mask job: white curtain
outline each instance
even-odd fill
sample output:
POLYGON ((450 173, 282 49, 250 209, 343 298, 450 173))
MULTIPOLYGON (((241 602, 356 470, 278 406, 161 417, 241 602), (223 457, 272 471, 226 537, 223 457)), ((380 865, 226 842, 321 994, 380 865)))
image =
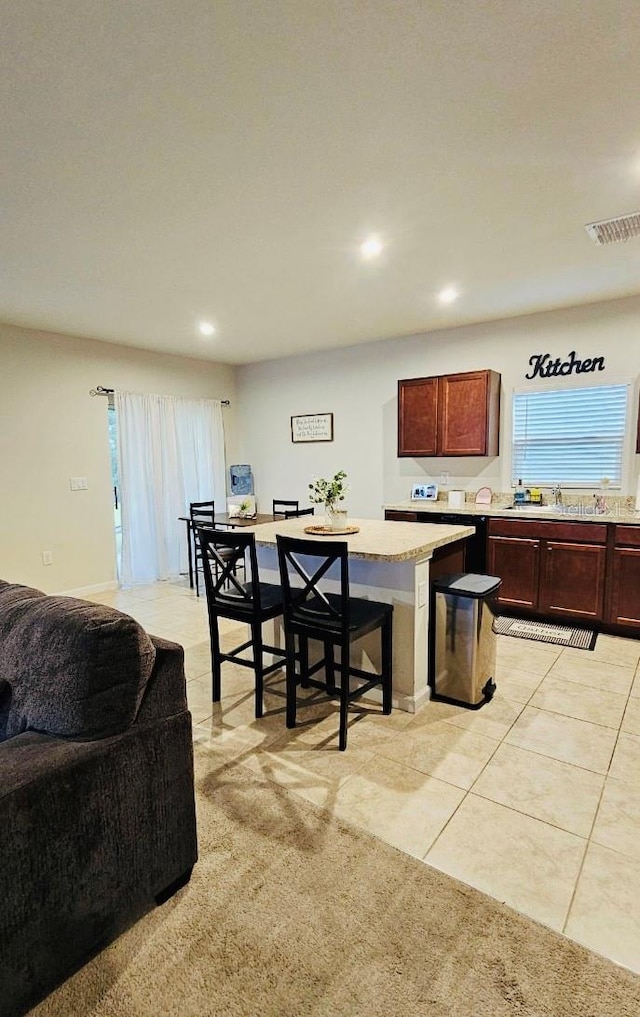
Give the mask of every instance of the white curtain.
POLYGON ((115 403, 117 416, 122 529, 121 583, 125 586, 173 578, 187 571, 186 524, 178 518, 189 515, 189 502, 215 500, 225 512, 226 484, 222 409, 220 401, 115 391, 115 403))

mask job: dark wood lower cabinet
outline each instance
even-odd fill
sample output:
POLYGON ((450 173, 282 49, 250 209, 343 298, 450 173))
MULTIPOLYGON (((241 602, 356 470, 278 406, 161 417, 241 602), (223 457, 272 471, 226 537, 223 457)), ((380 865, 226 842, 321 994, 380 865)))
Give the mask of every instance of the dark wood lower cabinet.
POLYGON ((601 621, 603 616, 606 552, 606 546, 563 542, 549 541, 544 543, 542 551, 538 609, 542 613, 557 616, 564 616, 587 621, 601 621))
POLYGON ((604 615, 606 567, 607 561, 607 528, 603 524, 551 522, 535 522, 510 518, 490 520, 489 525, 487 572, 503 579, 497 602, 503 607, 552 618, 589 622, 603 621, 604 615))
MULTIPOLYGON (((467 545, 453 545, 451 552, 458 558, 434 563, 434 575, 443 571, 482 571, 502 578, 497 604, 510 612, 562 621, 588 624, 601 623, 605 630, 640 637, 640 525, 607 522, 539 521, 519 519, 505 513, 505 517, 493 517, 487 521, 486 568, 470 568, 466 557, 467 545)), ((425 520, 425 514, 418 511, 387 510, 384 518, 407 521, 425 520)), ((444 521, 439 514, 437 522, 444 521)), ((430 515, 429 521, 437 520, 430 515)))
POLYGON ((487 574, 502 578, 502 583, 498 596, 498 604, 518 608, 538 609, 539 562, 540 540, 512 537, 490 536, 488 540, 487 553, 487 574))
POLYGON ((636 548, 615 547, 612 553, 610 614, 609 619, 610 624, 640 628, 640 549, 636 548))

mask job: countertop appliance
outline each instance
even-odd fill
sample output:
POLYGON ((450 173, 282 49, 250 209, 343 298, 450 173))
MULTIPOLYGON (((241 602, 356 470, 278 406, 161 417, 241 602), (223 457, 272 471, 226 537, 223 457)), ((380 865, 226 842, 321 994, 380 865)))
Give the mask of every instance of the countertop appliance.
POLYGON ((411 500, 424 500, 435 501, 438 497, 438 486, 435 484, 416 484, 412 485, 411 500))

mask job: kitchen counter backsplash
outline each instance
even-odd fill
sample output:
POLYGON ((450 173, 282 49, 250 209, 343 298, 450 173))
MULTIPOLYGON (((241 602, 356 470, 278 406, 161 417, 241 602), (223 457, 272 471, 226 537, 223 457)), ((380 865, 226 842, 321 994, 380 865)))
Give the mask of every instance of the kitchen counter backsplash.
POLYGON ((514 509, 513 504, 513 491, 504 492, 492 492, 491 505, 478 505, 475 501, 475 492, 465 492, 465 504, 458 507, 449 505, 447 492, 440 492, 437 500, 432 501, 408 499, 404 501, 383 506, 384 510, 407 511, 417 511, 423 513, 441 513, 446 512, 484 515, 529 516, 557 519, 560 515, 574 520, 599 518, 604 521, 614 521, 640 523, 640 512, 635 512, 635 496, 625 496, 605 495, 605 512, 597 510, 595 496, 583 495, 574 495, 567 491, 562 490, 562 507, 561 512, 550 503, 545 491, 544 505, 523 504, 514 509))

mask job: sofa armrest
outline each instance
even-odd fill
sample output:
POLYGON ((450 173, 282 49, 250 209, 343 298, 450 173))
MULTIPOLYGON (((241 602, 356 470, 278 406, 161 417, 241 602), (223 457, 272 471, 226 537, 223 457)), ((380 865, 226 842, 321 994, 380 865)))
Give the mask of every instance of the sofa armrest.
POLYGON ((190 715, 186 712, 156 722, 133 726, 123 734, 86 742, 69 741, 29 731, 0 743, 0 969, 2 973, 2 1014, 22 1013, 153 904, 155 898, 188 874, 196 859, 196 843, 191 726, 190 715))
MULTIPOLYGON (((151 895, 161 889, 167 864, 174 855, 180 858, 194 828, 193 755, 190 713, 184 712, 152 724, 134 725, 124 734, 88 742, 70 741, 35 732, 26 732, 0 743, 0 882, 1 891, 0 931, 8 893, 22 902, 30 896, 44 900, 74 881, 83 904, 102 895, 108 899, 114 890, 109 884, 117 871, 117 886, 144 889, 151 895)), ((178 862, 174 876, 182 871, 178 862)))
POLYGON ((187 710, 186 683, 184 668, 184 651, 181 645, 151 634, 150 638, 156 650, 155 662, 145 690, 136 720, 137 723, 147 723, 163 717, 173 716, 187 710))
POLYGON ((42 780, 46 780, 52 769, 65 768, 91 748, 91 742, 68 741, 45 734, 34 732, 25 732, 0 743, 0 810, 3 799, 28 788, 42 780))

